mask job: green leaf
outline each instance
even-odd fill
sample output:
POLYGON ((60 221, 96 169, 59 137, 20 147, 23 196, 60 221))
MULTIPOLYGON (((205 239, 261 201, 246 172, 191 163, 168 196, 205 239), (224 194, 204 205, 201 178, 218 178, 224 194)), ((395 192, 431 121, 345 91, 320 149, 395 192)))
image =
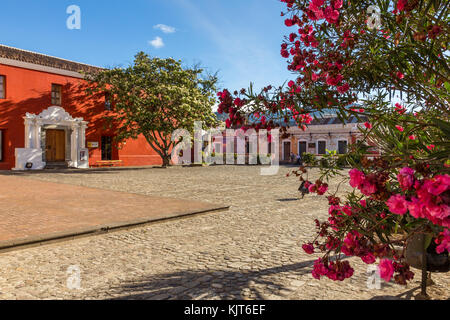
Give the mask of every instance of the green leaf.
POLYGON ((432 234, 426 234, 425 237, 424 247, 425 251, 430 245, 432 241, 433 237, 433 235, 432 234))

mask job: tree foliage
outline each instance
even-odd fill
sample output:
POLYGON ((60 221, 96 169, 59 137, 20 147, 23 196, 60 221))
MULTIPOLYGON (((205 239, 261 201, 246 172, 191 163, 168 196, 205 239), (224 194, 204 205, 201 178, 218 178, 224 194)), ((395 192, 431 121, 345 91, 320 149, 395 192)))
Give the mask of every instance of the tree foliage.
POLYGON ((217 77, 209 75, 205 77, 203 70, 197 67, 189 68, 182 67, 181 61, 170 59, 152 58, 140 51, 135 57, 134 64, 126 68, 118 68, 108 69, 88 75, 90 86, 89 93, 106 92, 112 96, 115 114, 110 120, 118 126, 116 140, 119 142, 131 138, 135 139, 142 134, 161 158, 164 166, 170 165, 171 151, 180 141, 172 141, 172 133, 178 129, 193 131, 194 121, 202 121, 208 125, 213 125, 217 122, 211 107, 215 104, 214 94, 217 77))

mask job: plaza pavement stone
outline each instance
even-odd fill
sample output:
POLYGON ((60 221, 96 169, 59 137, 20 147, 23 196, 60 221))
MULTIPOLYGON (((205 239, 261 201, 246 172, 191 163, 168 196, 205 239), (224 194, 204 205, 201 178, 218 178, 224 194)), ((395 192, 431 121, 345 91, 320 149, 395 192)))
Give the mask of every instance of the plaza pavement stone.
MULTIPOLYGON (((231 205, 230 211, 172 221, 39 247, 0 254, 0 299, 212 299, 333 299, 413 299, 420 289, 420 272, 416 269, 416 277, 407 287, 383 282, 380 289, 367 289, 367 266, 358 258, 349 258, 355 270, 354 277, 343 282, 334 282, 328 279, 316 280, 311 276, 312 264, 321 255, 307 255, 301 248, 301 244, 310 241, 315 234, 314 218, 326 219, 328 206, 325 198, 308 194, 303 200, 298 200, 298 179, 285 177, 292 168, 282 167, 276 176, 262 176, 258 166, 215 166, 207 167, 156 169, 146 168, 30 173, 20 175, 32 179, 154 196, 203 201, 215 204, 231 205), (67 282, 71 275, 67 270, 72 265, 80 269, 80 289, 68 289, 67 282)), ((450 274, 433 274, 435 285, 429 288, 429 294, 435 299, 450 299, 450 274)), ((318 177, 318 170, 312 170, 310 180, 318 177)), ((338 180, 330 181, 331 189, 337 186, 338 180)), ((340 189, 340 193, 350 190, 348 186, 340 189)))

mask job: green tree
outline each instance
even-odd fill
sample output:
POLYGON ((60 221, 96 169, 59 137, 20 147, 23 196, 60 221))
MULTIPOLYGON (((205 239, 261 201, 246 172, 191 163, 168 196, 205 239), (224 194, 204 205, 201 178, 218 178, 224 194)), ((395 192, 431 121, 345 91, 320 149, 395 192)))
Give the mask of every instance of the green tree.
POLYGON ((108 92, 112 98, 114 107, 114 115, 111 120, 117 127, 116 141, 120 142, 130 138, 136 139, 141 134, 145 137, 152 149, 156 151, 162 160, 163 167, 170 166, 171 151, 180 141, 172 141, 172 133, 178 129, 186 129, 192 133, 195 121, 202 121, 206 126, 215 125, 217 120, 211 108, 214 104, 217 79, 216 75, 204 75, 204 71, 198 67, 188 68, 183 67, 180 61, 171 59, 152 58, 140 51, 135 57, 134 64, 126 68, 120 68, 106 69, 86 76, 90 85, 86 92, 91 95, 104 92, 108 92))

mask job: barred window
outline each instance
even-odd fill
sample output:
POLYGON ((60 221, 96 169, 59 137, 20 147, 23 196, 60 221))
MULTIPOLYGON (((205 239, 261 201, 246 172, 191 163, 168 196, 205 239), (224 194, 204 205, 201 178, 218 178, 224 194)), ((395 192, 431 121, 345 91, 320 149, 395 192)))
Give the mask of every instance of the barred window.
POLYGON ((0 130, 0 162, 3 161, 3 132, 4 131, 0 130))
POLYGON ((110 136, 103 136, 102 135, 101 140, 102 159, 103 160, 112 160, 112 137, 110 136))
POLYGON ((318 141, 318 154, 322 155, 326 154, 326 141, 318 141))
POLYGON ((348 142, 344 140, 340 140, 342 141, 338 141, 338 150, 339 154, 346 154, 348 151, 348 142))
POLYGON ((1 75, 0 76, 0 99, 5 99, 6 97, 5 93, 6 91, 6 87, 5 89, 6 85, 5 76, 1 75))
POLYGON ((61 106, 62 96, 62 85, 52 84, 51 98, 52 102, 51 100, 52 105, 57 106, 61 106))
POLYGON ((105 95, 105 110, 111 111, 112 110, 111 97, 110 93, 108 92, 106 92, 105 95))

